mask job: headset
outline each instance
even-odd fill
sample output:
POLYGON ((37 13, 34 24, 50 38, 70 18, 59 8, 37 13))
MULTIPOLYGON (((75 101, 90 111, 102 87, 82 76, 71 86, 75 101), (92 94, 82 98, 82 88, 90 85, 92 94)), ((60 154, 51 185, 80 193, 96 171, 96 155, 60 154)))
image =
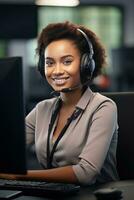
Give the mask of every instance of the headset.
POLYGON ((95 69, 95 62, 93 58, 94 53, 92 44, 85 32, 78 28, 77 31, 79 31, 83 36, 84 37, 88 44, 89 50, 89 52, 84 53, 81 58, 80 71, 80 76, 82 84, 84 84, 88 82, 88 80, 91 80, 91 78, 95 69))
MULTIPOLYGON (((93 58, 94 53, 92 44, 85 32, 78 28, 77 31, 78 31, 82 34, 85 39, 87 43, 89 48, 89 52, 84 53, 81 58, 80 69, 80 76, 82 85, 84 85, 88 83, 91 79, 94 71, 95 69, 95 62, 93 58)), ((41 75, 42 76, 44 77, 44 68, 45 64, 44 57, 44 49, 41 49, 39 53, 38 72, 39 71, 41 75)), ((70 90, 68 91, 71 91, 71 88, 69 88, 70 90)), ((74 90, 76 87, 78 86, 74 87, 74 90)))

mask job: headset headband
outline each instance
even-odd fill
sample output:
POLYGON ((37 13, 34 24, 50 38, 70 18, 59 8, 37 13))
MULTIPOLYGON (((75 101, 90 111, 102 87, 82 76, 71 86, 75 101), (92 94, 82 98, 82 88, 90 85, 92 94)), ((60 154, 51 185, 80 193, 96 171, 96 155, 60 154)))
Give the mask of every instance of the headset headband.
POLYGON ((89 47, 90 53, 90 58, 92 58, 94 53, 92 44, 89 39, 87 35, 86 36, 85 32, 78 28, 77 30, 83 35, 87 42, 89 47))

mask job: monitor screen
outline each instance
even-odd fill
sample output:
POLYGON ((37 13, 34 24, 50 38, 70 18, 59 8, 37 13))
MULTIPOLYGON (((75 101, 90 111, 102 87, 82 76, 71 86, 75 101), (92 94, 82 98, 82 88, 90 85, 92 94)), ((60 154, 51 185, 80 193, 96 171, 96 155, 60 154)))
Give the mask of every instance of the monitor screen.
POLYGON ((0 26, 1 24, 0 33, 0 38, 3 39, 29 39, 37 37, 37 7, 36 5, 24 4, 0 4, 0 26))
POLYGON ((6 58, 0 59, 0 173, 9 173, 22 174, 26 173, 26 156, 25 143, 25 122, 24 117, 25 113, 24 112, 23 89, 23 79, 22 58, 20 57, 9 57, 11 58, 6 58))

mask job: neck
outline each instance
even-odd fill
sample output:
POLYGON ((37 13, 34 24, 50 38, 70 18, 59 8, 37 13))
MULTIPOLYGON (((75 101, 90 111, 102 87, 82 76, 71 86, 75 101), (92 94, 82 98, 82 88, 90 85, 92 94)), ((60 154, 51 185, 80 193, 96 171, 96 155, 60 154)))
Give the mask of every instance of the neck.
POLYGON ((71 92, 65 93, 61 92, 61 94, 60 95, 64 106, 68 107, 73 106, 75 106, 81 97, 82 93, 82 89, 79 89, 75 90, 71 92))

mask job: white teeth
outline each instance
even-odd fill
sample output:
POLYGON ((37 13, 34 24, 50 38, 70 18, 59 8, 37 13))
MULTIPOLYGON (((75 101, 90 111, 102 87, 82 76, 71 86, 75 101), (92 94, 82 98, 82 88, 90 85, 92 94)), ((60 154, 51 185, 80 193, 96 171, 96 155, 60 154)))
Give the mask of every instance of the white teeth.
POLYGON ((65 83, 66 79, 56 79, 54 80, 56 84, 61 84, 65 83))
POLYGON ((65 84, 68 78, 67 77, 65 78, 52 78, 55 84, 57 85, 61 85, 65 84))

